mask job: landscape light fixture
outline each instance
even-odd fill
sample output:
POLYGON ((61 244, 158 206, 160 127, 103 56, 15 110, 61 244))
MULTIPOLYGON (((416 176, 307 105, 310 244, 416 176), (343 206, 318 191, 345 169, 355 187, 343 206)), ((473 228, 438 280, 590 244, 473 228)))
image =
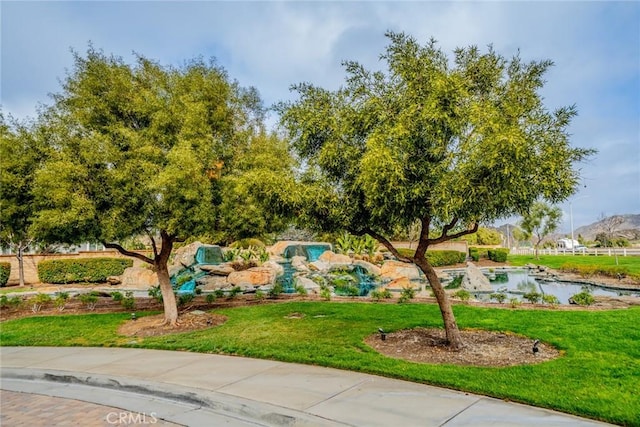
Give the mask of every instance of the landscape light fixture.
POLYGON ((532 350, 533 354, 536 355, 539 351, 538 344, 539 346, 540 341, 536 339, 534 342, 532 350))
POLYGON ((131 320, 135 321, 136 319, 137 321, 137 317, 135 313, 136 312, 132 313, 131 314, 131 320))
POLYGON ((385 331, 381 328, 378 328, 378 332, 379 330, 381 340, 384 341, 386 340, 386 335, 385 331))

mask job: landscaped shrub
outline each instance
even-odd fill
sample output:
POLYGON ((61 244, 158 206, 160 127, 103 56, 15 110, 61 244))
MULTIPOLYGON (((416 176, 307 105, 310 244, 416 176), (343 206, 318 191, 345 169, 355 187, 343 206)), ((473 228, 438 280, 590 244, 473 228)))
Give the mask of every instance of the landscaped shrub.
POLYGON ((134 262, 130 259, 118 258, 83 258, 79 259, 69 259, 41 261, 38 265, 38 275, 41 282, 46 283, 58 284, 77 283, 98 283, 105 282, 107 277, 121 275, 125 269, 132 266, 134 262))
POLYGON ((582 277, 587 278, 596 275, 600 275, 619 279, 627 277, 629 274, 629 269, 625 266, 609 266, 587 265, 582 265, 570 263, 565 263, 560 268, 561 271, 571 273, 578 274, 582 277))
MULTIPOLYGON (((433 267, 452 265, 464 262, 466 257, 465 253, 457 251, 447 250, 435 250, 426 252, 426 258, 433 267)), ((413 258, 415 254, 415 250, 406 248, 398 248, 399 254, 408 257, 413 258)))
POLYGON ((488 249, 487 254, 489 259, 495 262, 506 262, 509 251, 508 249, 504 249, 498 248, 496 249, 488 249))
POLYGON ((572 303, 585 306, 592 305, 595 301, 593 295, 589 292, 585 290, 581 292, 570 297, 569 302, 572 303))
POLYGON ((436 251, 429 251, 425 254, 427 259, 433 267, 437 267, 457 264, 465 262, 466 254, 462 252, 449 250, 438 250, 436 251))
POLYGON ((0 286, 5 286, 8 281, 10 275, 11 265, 11 264, 6 262, 2 262, 1 264, 0 262, 0 286))
POLYGON ((469 250, 469 255, 472 259, 472 260, 477 262, 478 261, 482 258, 488 258, 488 251, 486 248, 470 247, 469 250))

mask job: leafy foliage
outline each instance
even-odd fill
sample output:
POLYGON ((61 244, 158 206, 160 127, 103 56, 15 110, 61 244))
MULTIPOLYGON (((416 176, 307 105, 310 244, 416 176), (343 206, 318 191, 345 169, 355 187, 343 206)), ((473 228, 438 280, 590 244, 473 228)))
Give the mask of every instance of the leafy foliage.
POLYGON ((334 92, 305 83, 292 87, 299 95, 299 100, 280 104, 281 120, 294 148, 306 167, 301 179, 304 188, 289 208, 298 212, 298 220, 323 231, 347 231, 356 235, 369 234, 394 252, 390 237, 399 230, 420 223, 419 242, 413 260, 428 277, 441 309, 448 340, 452 347, 461 348, 462 344, 451 306, 430 264, 423 259, 429 245, 461 237, 476 231, 480 223, 491 223, 498 219, 525 212, 539 199, 557 202, 565 199, 574 192, 579 182, 579 172, 573 166, 590 155, 593 151, 571 147, 567 130, 577 111, 571 106, 549 111, 544 105, 540 93, 552 61, 525 62, 517 55, 508 60, 490 48, 484 54, 475 46, 456 49, 451 61, 432 39, 423 46, 406 34, 388 32, 389 44, 381 57, 387 64, 387 71, 371 71, 355 61, 344 62, 347 75, 344 86, 334 92))
POLYGON ((105 282, 107 277, 122 274, 126 268, 131 267, 133 263, 132 259, 110 258, 85 258, 83 259, 45 260, 38 263, 38 272, 39 280, 44 283, 60 284, 75 283, 98 283, 105 282))
POLYGON ((509 250, 507 249, 502 249, 498 248, 496 249, 491 249, 487 250, 487 254, 489 259, 496 262, 506 262, 508 257, 509 250))
POLYGON ((558 207, 554 207, 542 202, 536 202, 531 207, 523 216, 521 223, 522 229, 527 236, 535 237, 534 246, 536 249, 536 257, 539 246, 546 236, 556 230, 562 218, 562 210, 558 207))
POLYGON ((11 264, 7 262, 0 262, 0 286, 5 286, 10 276, 11 266, 11 264))
POLYGON ((569 301, 574 303, 580 305, 588 306, 594 304, 595 300, 593 296, 590 292, 586 291, 582 291, 582 292, 576 294, 571 297, 569 301))

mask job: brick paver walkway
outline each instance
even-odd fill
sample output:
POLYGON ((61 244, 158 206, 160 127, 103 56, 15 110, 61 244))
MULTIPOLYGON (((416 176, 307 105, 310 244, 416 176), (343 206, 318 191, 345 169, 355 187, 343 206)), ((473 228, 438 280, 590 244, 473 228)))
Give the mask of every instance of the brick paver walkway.
POLYGON ((117 408, 70 399, 33 394, 0 390, 0 425, 6 427, 23 426, 27 427, 50 426, 85 426, 89 427, 98 426, 178 426, 178 424, 171 423, 160 420, 151 414, 143 414, 127 411, 117 408))

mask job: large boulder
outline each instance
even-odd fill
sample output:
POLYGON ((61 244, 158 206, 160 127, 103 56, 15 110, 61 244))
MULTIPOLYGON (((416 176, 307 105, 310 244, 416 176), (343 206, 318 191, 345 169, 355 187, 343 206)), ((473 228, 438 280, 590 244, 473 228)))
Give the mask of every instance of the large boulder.
POLYGON ((489 280, 476 265, 468 261, 466 270, 462 280, 461 287, 466 290, 471 291, 481 291, 490 292, 494 290, 489 280))
POLYGON ((175 253, 173 261, 170 267, 169 266, 170 271, 177 267, 189 267, 195 263, 195 256, 197 251, 199 247, 203 246, 203 243, 196 241, 196 242, 189 244, 177 249, 175 253))
POLYGON ((200 269, 210 275, 227 276, 236 270, 228 263, 223 263, 225 264, 221 264, 201 265, 199 267, 200 269))
POLYGON ((276 271, 267 267, 254 267, 246 270, 233 272, 227 278, 228 283, 234 286, 238 286, 241 288, 249 290, 261 287, 267 285, 274 285, 276 278, 276 271))
POLYGON ((294 279, 295 281, 295 286, 301 286, 309 293, 315 294, 319 294, 321 289, 320 285, 311 279, 307 277, 303 276, 299 276, 294 279))
POLYGON ((275 273, 277 278, 283 275, 284 275, 284 267, 279 263, 275 261, 270 260, 265 262, 262 265, 262 267, 272 269, 275 273))
POLYGON ((383 287, 391 291, 401 291, 406 288, 412 288, 416 290, 422 290, 422 285, 417 282, 413 282, 406 277, 400 277, 393 280, 383 287))
POLYGON ((230 288, 231 284, 227 280, 226 276, 214 275, 210 275, 208 276, 204 276, 196 280, 198 284, 203 290, 213 290, 230 288))
POLYGON ((332 265, 345 266, 351 265, 354 261, 348 255, 338 254, 331 251, 325 251, 319 256, 318 260, 324 262, 332 264, 332 265))
POLYGON ((391 260, 385 262, 380 269, 380 278, 388 280, 393 280, 404 277, 410 280, 417 280, 422 278, 421 272, 415 264, 391 260))
POLYGON ((299 272, 306 272, 304 273, 310 272, 310 270, 308 266, 306 261, 306 257, 300 256, 295 256, 291 258, 291 267, 295 270, 299 272))
POLYGON ((159 285, 157 274, 149 268, 137 267, 128 267, 123 273, 121 277, 121 288, 142 289, 147 289, 151 287, 159 285))

